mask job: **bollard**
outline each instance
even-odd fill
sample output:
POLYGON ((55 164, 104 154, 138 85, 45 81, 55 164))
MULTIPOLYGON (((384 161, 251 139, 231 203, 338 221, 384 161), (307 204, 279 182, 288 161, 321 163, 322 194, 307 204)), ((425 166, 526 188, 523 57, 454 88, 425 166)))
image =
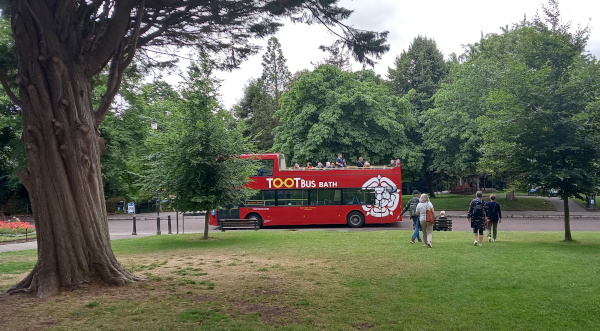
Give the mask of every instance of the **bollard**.
POLYGON ((132 235, 137 235, 136 226, 136 216, 133 216, 133 226, 132 235))
POLYGON ((171 215, 168 215, 168 234, 172 234, 171 227, 171 215))
POLYGON ((156 234, 159 235, 161 235, 160 224, 160 216, 157 216, 157 230, 156 234))

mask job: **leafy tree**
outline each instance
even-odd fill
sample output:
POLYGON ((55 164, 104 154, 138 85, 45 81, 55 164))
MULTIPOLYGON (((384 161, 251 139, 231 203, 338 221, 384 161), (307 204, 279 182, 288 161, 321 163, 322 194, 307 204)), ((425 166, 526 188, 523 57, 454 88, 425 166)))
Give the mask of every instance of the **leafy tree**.
POLYGON ((483 143, 483 132, 477 120, 481 116, 485 114, 487 106, 489 91, 495 88, 502 73, 500 64, 506 53, 507 42, 498 35, 490 34, 478 44, 470 45, 466 52, 460 58, 454 57, 450 63, 450 72, 446 82, 442 82, 440 89, 435 94, 435 107, 424 112, 422 117, 422 123, 426 129, 422 131, 423 146, 430 152, 431 168, 439 174, 461 177, 479 173, 480 148, 483 143))
POLYGON ((170 85, 163 81, 157 81, 144 85, 134 91, 130 90, 125 90, 126 107, 119 107, 112 112, 108 113, 106 118, 100 127, 100 131, 106 142, 106 152, 102 159, 102 171, 105 194, 108 197, 124 196, 130 201, 140 202, 146 201, 152 197, 153 191, 144 190, 142 183, 145 179, 143 173, 148 171, 152 163, 148 161, 148 155, 152 154, 150 147, 143 144, 150 133, 152 119, 160 118, 162 122, 165 114, 172 109, 179 98, 178 94, 170 85))
MULTIPOLYGON (((250 151, 251 147, 229 113, 221 109, 216 100, 216 83, 211 77, 212 68, 205 58, 201 64, 192 63, 183 93, 183 100, 172 111, 165 115, 163 128, 154 138, 159 146, 160 153, 152 180, 148 182, 149 188, 162 187, 173 193, 176 198, 172 202, 173 207, 180 211, 212 210, 223 204, 237 203, 251 196, 253 191, 245 188, 250 176, 255 174, 259 167, 254 159, 240 159, 239 155, 250 151)), ((208 213, 206 213, 204 239, 208 239, 208 213)))
POLYGON ((483 162, 495 169, 515 171, 521 182, 541 187, 540 192, 547 192, 552 188, 558 189, 564 204, 565 241, 571 239, 568 199, 597 191, 600 171, 600 116, 600 65, 595 58, 583 54, 588 34, 587 29, 570 32, 569 24, 562 24, 556 2, 550 1, 550 7, 544 7, 545 21, 538 17, 532 22, 524 22, 504 31, 504 35, 513 42, 504 59, 502 77, 497 88, 490 92, 488 112, 482 121, 485 131, 483 151, 483 162))
MULTIPOLYGON (((413 40, 407 51, 402 52, 395 60, 395 67, 389 69, 388 77, 391 90, 399 96, 407 95, 408 91, 414 91, 409 95, 417 125, 409 130, 408 135, 412 142, 423 151, 423 163, 418 176, 424 176, 431 196, 435 197, 433 182, 436 170, 433 166, 433 156, 431 150, 423 142, 423 134, 429 132, 430 128, 425 125, 427 118, 425 111, 434 107, 434 96, 440 87, 443 80, 448 75, 449 67, 445 61, 434 40, 419 36, 413 40)), ((414 178, 416 174, 406 173, 405 178, 414 178)))
POLYGON ((275 114, 279 106, 279 101, 282 95, 287 89, 291 78, 291 74, 288 69, 286 64, 286 60, 283 55, 280 44, 277 38, 273 37, 268 41, 267 49, 262 58, 262 63, 263 71, 260 79, 251 79, 244 90, 244 95, 239 103, 235 108, 236 114, 246 122, 247 128, 246 136, 251 137, 260 151, 267 151, 271 149, 273 145, 273 129, 279 125, 279 121, 275 114))
POLYGON ((282 94, 284 93, 288 86, 291 78, 291 74, 287 67, 286 60, 281 49, 281 45, 276 37, 271 37, 268 42, 267 50, 263 56, 261 64, 263 68, 262 79, 268 92, 274 99, 274 103, 277 107, 282 94))
POLYGON ((323 65, 310 72, 305 72, 292 83, 288 92, 284 94, 281 100, 281 107, 277 114, 281 119, 281 125, 275 129, 275 149, 286 154, 291 161, 301 163, 334 160, 338 153, 343 153, 349 165, 360 156, 374 164, 386 164, 392 158, 401 158, 405 167, 416 167, 420 156, 414 149, 412 144, 405 135, 405 125, 408 120, 408 104, 405 100, 390 94, 386 86, 374 82, 370 79, 361 82, 356 76, 373 77, 373 75, 347 73, 334 66, 323 65))
POLYGON ((167 46, 195 46, 217 56, 221 68, 235 68, 258 48, 250 42, 252 37, 273 34, 280 25, 278 19, 289 18, 297 22, 316 23, 339 27, 345 42, 361 62, 370 61, 369 56, 377 57, 389 48, 385 43, 386 34, 363 31, 343 25, 340 21, 348 17, 352 12, 336 5, 336 0, 314 1, 216 0, 212 1, 122 0, 77 1, 34 0, 26 1, 12 0, 0 2, 2 17, 11 17, 14 40, 1 46, 0 81, 11 100, 23 110, 23 140, 26 146, 27 168, 19 172, 19 177, 29 192, 36 224, 38 244, 38 263, 23 281, 11 288, 8 292, 34 292, 41 297, 97 279, 109 284, 124 284, 138 279, 118 263, 110 247, 100 162, 104 144, 98 129, 108 113, 126 70, 131 64, 138 49, 154 49, 167 46), (97 106, 93 107, 92 79, 108 67, 105 92, 97 106), (13 91, 7 82, 15 78, 18 92, 13 91))

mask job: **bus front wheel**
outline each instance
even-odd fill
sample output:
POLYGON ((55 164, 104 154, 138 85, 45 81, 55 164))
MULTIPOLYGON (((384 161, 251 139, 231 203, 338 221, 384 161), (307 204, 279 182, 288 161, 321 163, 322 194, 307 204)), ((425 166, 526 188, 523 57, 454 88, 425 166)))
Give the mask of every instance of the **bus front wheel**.
POLYGON ((363 214, 359 212, 356 211, 350 212, 347 217, 347 223, 349 227, 356 228, 363 227, 365 223, 365 219, 363 214))
POLYGON ((263 222, 262 218, 259 214, 253 213, 246 215, 245 219, 254 219, 258 221, 258 224, 259 228, 263 228, 263 222))

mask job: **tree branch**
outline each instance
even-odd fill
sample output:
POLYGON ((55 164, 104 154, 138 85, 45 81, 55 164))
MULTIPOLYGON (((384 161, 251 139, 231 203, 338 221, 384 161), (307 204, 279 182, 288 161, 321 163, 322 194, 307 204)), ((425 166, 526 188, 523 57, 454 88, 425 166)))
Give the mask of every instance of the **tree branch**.
POLYGON ((126 34, 131 18, 131 10, 135 7, 137 0, 122 0, 115 2, 114 11, 106 30, 102 37, 102 41, 96 46, 94 51, 89 56, 87 60, 88 65, 86 71, 88 75, 98 72, 106 65, 123 40, 123 36, 126 34))
POLYGON ((124 51, 125 46, 121 47, 115 54, 112 61, 107 84, 107 92, 101 99, 98 109, 94 113, 96 128, 100 125, 106 116, 115 97, 118 92, 122 81, 123 73, 133 60, 137 46, 137 41, 145 8, 145 0, 142 0, 137 13, 136 25, 134 31, 130 37, 130 42, 127 48, 127 51, 124 51), (124 54, 127 54, 125 59, 121 61, 124 54))
POLYGON ((4 70, 0 70, 0 82, 5 91, 12 102, 19 107, 22 107, 22 101, 17 97, 14 94, 10 88, 8 83, 6 79, 6 74, 4 70))

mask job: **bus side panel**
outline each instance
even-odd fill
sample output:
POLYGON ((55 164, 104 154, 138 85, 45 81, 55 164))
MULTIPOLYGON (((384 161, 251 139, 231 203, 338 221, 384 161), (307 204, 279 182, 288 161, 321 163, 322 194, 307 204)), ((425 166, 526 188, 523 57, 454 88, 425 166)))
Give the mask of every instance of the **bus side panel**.
POLYGON ((269 226, 294 225, 308 225, 331 224, 346 224, 346 215, 351 211, 341 210, 340 206, 319 206, 318 209, 314 206, 281 206, 277 207, 240 208, 240 216, 245 219, 249 214, 254 213, 259 214, 263 220, 263 226, 269 226))

